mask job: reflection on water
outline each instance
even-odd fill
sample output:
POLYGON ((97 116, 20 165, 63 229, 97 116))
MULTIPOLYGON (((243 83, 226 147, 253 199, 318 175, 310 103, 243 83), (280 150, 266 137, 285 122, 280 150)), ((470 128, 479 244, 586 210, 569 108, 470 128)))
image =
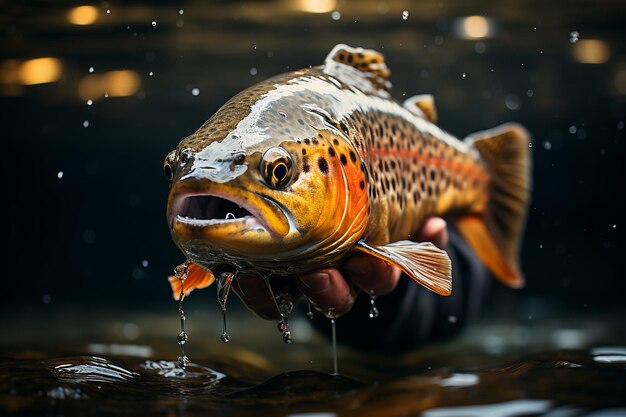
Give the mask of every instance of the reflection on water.
MULTIPOLYGON (((578 321, 525 325, 517 323, 480 324, 460 338, 400 357, 386 358, 339 349, 340 375, 330 375, 331 365, 329 342, 315 337, 306 341, 297 338, 287 347, 273 331, 241 334, 232 344, 222 344, 217 335, 208 341, 198 334, 193 345, 193 360, 184 371, 178 365, 175 338, 164 329, 139 340, 142 344, 112 343, 64 343, 35 350, 6 347, 0 353, 0 414, 81 414, 206 416, 211 415, 351 416, 498 417, 532 416, 563 417, 609 417, 626 415, 626 343, 617 331, 622 327, 618 318, 614 324, 604 322, 605 330, 598 333, 598 322, 588 320, 583 327, 578 321), (588 342, 573 349, 559 348, 559 329, 581 333, 573 339, 588 342), (497 349, 487 340, 498 335, 497 349), (610 340, 619 344, 600 344, 610 340)), ((153 316, 137 320, 138 326, 163 320, 153 316)), ((113 337, 104 333, 94 337, 99 340, 113 337)))

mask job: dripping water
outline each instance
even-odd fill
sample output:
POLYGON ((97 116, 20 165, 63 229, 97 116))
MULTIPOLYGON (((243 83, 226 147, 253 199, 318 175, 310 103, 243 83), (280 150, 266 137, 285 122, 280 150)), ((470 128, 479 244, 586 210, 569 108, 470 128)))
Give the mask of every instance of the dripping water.
POLYGON ((278 311, 281 316, 281 318, 278 324, 278 330, 282 333, 283 341, 287 344, 291 344, 292 340, 288 322, 289 316, 293 310, 294 305, 290 294, 286 292, 278 295, 275 299, 278 311))
POLYGON ((185 295, 184 290, 184 282, 188 275, 188 266, 189 260, 175 267, 174 273, 176 278, 180 280, 181 286, 181 290, 179 296, 179 304, 178 306, 180 318, 180 332, 177 337, 177 341, 181 349, 181 355, 178 359, 178 366, 185 371, 189 363, 189 358, 186 356, 184 347, 188 339, 188 336, 185 330, 185 323, 186 317, 183 308, 183 303, 185 295))
POLYGON ((372 319, 378 318, 380 313, 378 309, 375 304, 376 296, 373 290, 369 290, 370 300, 370 306, 369 317, 372 319))
POLYGON ((306 317, 310 320, 312 320, 314 317, 313 310, 312 312, 312 307, 310 301, 307 301, 307 304, 308 310, 306 314, 306 317))
POLYGON ((333 375, 338 375, 338 370, 337 349, 336 328, 336 324, 337 316, 334 312, 334 308, 329 308, 325 314, 326 317, 330 319, 331 324, 332 336, 332 345, 333 367, 333 375))
POLYGON ((221 309, 222 317, 223 331, 220 337, 221 340, 226 343, 230 341, 230 336, 227 331, 226 316, 226 304, 228 296, 235 274, 227 272, 223 272, 225 273, 220 274, 217 280, 217 299, 221 309))

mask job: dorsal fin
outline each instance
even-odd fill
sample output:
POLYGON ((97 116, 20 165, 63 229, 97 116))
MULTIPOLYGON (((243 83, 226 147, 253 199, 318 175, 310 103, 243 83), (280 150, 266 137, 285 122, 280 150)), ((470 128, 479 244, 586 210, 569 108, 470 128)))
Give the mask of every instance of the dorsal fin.
POLYGON ((375 50, 351 47, 344 44, 338 44, 331 51, 324 62, 323 71, 327 74, 337 78, 341 81, 346 84, 352 85, 367 93, 388 97, 391 86, 389 79, 390 72, 385 63, 384 56, 375 50))
POLYGON ((438 118, 433 96, 429 94, 424 94, 422 95, 416 95, 409 98, 405 100, 403 104, 406 109, 410 111, 418 117, 422 117, 426 119, 432 123, 436 123, 438 118))

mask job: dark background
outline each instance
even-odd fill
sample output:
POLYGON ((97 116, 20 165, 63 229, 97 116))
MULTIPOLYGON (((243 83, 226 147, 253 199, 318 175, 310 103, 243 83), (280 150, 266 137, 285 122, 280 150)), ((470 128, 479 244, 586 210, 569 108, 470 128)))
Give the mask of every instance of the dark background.
POLYGON ((623 272, 626 152, 626 2, 607 0, 592 2, 497 1, 452 2, 444 1, 337 1, 331 8, 341 14, 304 12, 306 1, 116 2, 92 3, 100 14, 91 26, 70 25, 66 15, 78 2, 0 2, 0 117, 2 152, 4 243, 3 299, 0 310, 25 316, 94 308, 126 311, 173 308, 166 276, 183 258, 170 239, 165 220, 167 185, 162 170, 163 157, 183 138, 195 130, 232 95, 253 84, 278 73, 319 64, 336 43, 373 48, 385 53, 396 98, 422 93, 435 94, 441 127, 460 137, 508 121, 522 122, 533 134, 534 192, 522 253, 522 266, 528 279, 526 288, 517 292, 503 291, 503 299, 575 310, 607 311, 624 306, 625 276, 623 272), (77 89, 91 67, 97 75, 112 70, 132 70, 139 76, 140 86, 132 96, 101 98, 88 105, 77 89), (11 75, 25 59, 58 57, 63 73, 57 82, 24 86, 11 75), (493 33, 486 39, 463 40, 455 30, 458 19, 472 15, 489 16, 493 33), (599 39, 610 55, 596 64, 580 62, 581 41, 599 39), (579 42, 570 42, 572 30, 579 33, 579 42), (402 10, 409 10, 408 20, 402 19, 402 10))

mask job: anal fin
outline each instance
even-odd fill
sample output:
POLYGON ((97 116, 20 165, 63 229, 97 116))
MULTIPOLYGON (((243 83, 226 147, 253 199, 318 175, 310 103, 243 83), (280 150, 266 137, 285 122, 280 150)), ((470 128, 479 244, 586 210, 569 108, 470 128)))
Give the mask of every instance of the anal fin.
POLYGON ((357 244, 356 249, 383 260, 399 268, 415 281, 440 295, 447 296, 451 294, 452 281, 451 262, 447 253, 429 242, 419 243, 406 240, 395 242, 381 246, 371 246, 361 240, 357 244))
POLYGON ((181 291, 184 287, 184 295, 186 296, 195 289, 201 289, 210 286, 215 280, 213 273, 203 268, 199 265, 194 263, 189 263, 187 267, 188 273, 187 277, 183 282, 174 275, 167 277, 172 289, 174 299, 178 300, 180 297, 181 291))

